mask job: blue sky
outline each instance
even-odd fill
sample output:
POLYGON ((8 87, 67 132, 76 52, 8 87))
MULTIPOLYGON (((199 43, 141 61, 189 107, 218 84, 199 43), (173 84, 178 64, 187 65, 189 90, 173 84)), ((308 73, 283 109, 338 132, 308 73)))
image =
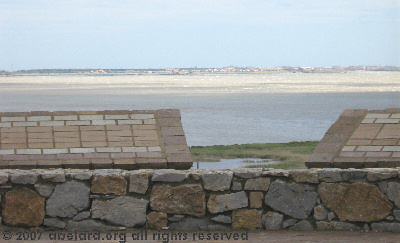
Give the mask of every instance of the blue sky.
POLYGON ((308 0, 159 0, 139 0, 135 1, 119 0, 0 0, 0 70, 11 70, 57 68, 150 68, 193 67, 256 66, 269 67, 289 65, 298 66, 400 65, 400 0, 338 0, 334 1, 308 0))

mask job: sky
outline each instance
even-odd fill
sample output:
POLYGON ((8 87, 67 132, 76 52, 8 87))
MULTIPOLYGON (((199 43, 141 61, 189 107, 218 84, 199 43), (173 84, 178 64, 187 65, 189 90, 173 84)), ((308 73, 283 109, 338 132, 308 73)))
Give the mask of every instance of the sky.
POLYGON ((394 0, 257 0, 61 0, 0 0, 0 70, 18 70, 60 68, 165 68, 192 67, 224 67, 228 66, 251 67, 300 66, 307 67, 366 65, 389 65, 400 66, 400 0, 394 0))

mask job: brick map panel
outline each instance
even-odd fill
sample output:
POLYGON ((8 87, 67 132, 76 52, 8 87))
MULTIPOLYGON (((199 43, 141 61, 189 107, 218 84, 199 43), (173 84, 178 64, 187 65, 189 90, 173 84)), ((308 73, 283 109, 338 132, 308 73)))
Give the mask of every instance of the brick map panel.
POLYGON ((0 168, 18 168, 23 169, 46 168, 89 168, 93 169, 102 168, 138 169, 143 168, 164 168, 187 169, 191 167, 192 160, 182 126, 179 110, 160 110, 150 111, 76 111, 42 112, 10 112, 0 113, 0 168))
POLYGON ((306 167, 332 167, 345 168, 400 167, 400 109, 387 109, 385 110, 377 110, 373 111, 363 110, 345 110, 334 124, 329 129, 310 157, 306 162, 306 167))

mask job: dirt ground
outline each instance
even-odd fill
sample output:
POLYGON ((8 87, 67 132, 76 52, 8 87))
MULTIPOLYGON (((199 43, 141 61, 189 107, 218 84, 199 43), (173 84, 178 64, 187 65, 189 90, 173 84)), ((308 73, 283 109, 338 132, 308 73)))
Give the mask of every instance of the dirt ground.
POLYGON ((306 232, 281 231, 237 232, 220 232, 216 231, 202 232, 190 232, 184 231, 180 232, 162 231, 125 231, 117 232, 113 231, 105 232, 71 232, 49 231, 39 232, 31 231, 3 231, 0 232, 0 242, 38 242, 42 243, 69 242, 99 242, 103 243, 120 242, 172 242, 176 243, 193 242, 249 242, 253 243, 270 242, 287 242, 291 243, 298 242, 342 242, 346 243, 361 242, 400 242, 400 234, 393 233, 371 232, 366 233, 358 232, 324 232, 320 231, 306 232))

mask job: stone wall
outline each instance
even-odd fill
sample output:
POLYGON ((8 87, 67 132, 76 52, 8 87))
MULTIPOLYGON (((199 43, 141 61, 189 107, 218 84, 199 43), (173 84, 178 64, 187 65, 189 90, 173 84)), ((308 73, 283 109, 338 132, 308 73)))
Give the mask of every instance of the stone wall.
POLYGON ((158 168, 189 169, 192 165, 192 160, 183 131, 179 110, 169 109, 162 110, 144 110, 128 111, 124 110, 102 111, 61 111, 49 112, 45 111, 23 112, 0 112, 0 168, 5 169, 64 168, 95 169, 115 168, 120 169, 139 169, 158 168))
POLYGON ((170 169, 152 170, 96 170, 59 169, 55 170, 0 170, 0 181, 2 224, 11 227, 41 227, 51 230, 60 229, 72 231, 117 230, 126 228, 143 229, 159 229, 166 227, 171 230, 278 230, 282 229, 297 230, 370 230, 400 232, 400 190, 399 169, 345 169, 280 170, 245 169, 225 170, 174 170, 170 169))

